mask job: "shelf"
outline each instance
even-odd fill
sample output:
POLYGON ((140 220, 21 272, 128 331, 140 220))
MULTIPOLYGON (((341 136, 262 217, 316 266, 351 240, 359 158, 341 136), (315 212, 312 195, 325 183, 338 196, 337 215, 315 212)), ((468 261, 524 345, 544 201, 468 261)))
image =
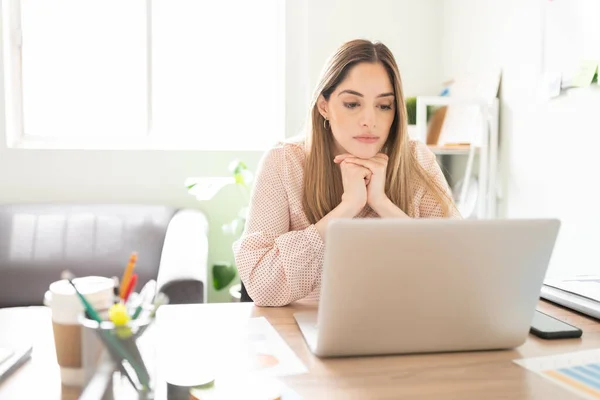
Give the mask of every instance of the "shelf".
MULTIPOLYGON (((470 150, 470 145, 460 145, 448 146, 428 145, 429 149, 436 155, 467 155, 470 150)), ((477 147, 475 150, 477 151, 477 147)))
MULTIPOLYGON (((459 156, 465 159, 464 172, 462 181, 469 183, 462 186, 455 200, 460 211, 465 210, 464 218, 494 218, 497 213, 497 204, 498 192, 497 183, 499 102, 498 98, 489 99, 480 97, 472 98, 441 96, 417 96, 416 113, 416 125, 412 132, 412 136, 423 143, 427 143, 429 132, 433 140, 433 124, 431 132, 427 116, 427 107, 440 105, 453 106, 457 104, 475 106, 479 109, 481 115, 482 123, 479 130, 466 124, 469 128, 469 133, 453 139, 457 143, 442 145, 428 146, 436 156, 459 156), (477 180, 472 183, 477 185, 476 209, 466 208, 471 198, 469 192, 472 185, 470 180, 476 174, 477 180)), ((452 130, 459 129, 460 117, 456 125, 452 130)), ((441 136, 442 132, 435 132, 435 137, 441 136)), ((447 140, 442 140, 437 143, 447 143, 447 140)), ((445 114, 444 119, 449 118, 445 114)), ((459 108, 459 118, 461 113, 459 108)))

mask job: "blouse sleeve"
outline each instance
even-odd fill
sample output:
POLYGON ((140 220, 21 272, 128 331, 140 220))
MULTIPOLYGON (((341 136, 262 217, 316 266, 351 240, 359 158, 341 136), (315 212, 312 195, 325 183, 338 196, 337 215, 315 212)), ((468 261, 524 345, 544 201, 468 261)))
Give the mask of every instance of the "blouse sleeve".
POLYGON ((233 246, 235 260, 240 277, 249 295, 258 306, 282 306, 305 297, 313 291, 320 283, 324 252, 324 242, 313 224, 302 230, 290 231, 290 208, 283 176, 286 166, 285 148, 279 147, 266 152, 258 168, 251 197, 245 229, 242 236, 233 246))

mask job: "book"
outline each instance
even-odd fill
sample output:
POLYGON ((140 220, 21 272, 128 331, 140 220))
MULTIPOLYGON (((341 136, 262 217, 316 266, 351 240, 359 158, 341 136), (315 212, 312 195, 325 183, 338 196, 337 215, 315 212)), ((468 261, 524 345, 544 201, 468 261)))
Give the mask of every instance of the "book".
POLYGON ((600 302, 600 276, 592 275, 584 275, 580 276, 576 276, 572 278, 560 279, 548 279, 544 281, 544 284, 588 299, 593 301, 600 302))
POLYGON ((545 279, 541 292, 541 297, 545 299, 595 318, 600 319, 600 275, 581 275, 568 278, 561 278, 545 279))

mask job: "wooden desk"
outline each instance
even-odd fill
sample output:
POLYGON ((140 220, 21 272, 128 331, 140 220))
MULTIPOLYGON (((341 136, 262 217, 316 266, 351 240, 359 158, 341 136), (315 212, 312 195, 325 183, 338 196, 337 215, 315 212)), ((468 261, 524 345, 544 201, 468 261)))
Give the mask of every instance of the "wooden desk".
MULTIPOLYGON (((333 359, 322 360, 313 356, 308 349, 292 315, 299 310, 314 308, 314 304, 301 303, 281 308, 259 308, 249 304, 220 304, 177 306, 195 321, 200 329, 227 321, 243 321, 248 318, 263 316, 270 322, 303 362, 310 371, 306 374, 283 378, 284 382, 306 399, 397 399, 401 398, 430 399, 438 398, 451 399, 577 399, 580 398, 513 363, 512 359, 554 354, 587 349, 600 348, 600 322, 540 300, 538 309, 582 328, 584 332, 582 339, 547 341, 530 336, 525 344, 517 349, 503 351, 333 359)), ((49 399, 76 399, 79 390, 61 387, 58 367, 55 356, 49 311, 44 307, 27 309, 0 309, 0 340, 6 340, 10 331, 7 327, 27 322, 32 324, 35 347, 32 359, 0 385, 0 399, 40 398, 49 399)))

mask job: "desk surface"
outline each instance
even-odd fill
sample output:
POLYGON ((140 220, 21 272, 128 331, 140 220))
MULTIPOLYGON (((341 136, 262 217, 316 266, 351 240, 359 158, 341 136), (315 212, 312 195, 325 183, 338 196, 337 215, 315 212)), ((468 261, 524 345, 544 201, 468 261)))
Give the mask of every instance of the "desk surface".
MULTIPOLYGON (((310 353, 293 317, 293 312, 314 308, 315 304, 301 303, 281 308, 261 308, 248 304, 220 304, 177 306, 187 308, 185 313, 201 318, 206 327, 221 321, 263 316, 269 321, 307 367, 309 373, 283 378, 284 382, 306 399, 333 398, 390 399, 405 398, 428 399, 435 398, 488 399, 499 398, 522 399, 576 399, 580 398, 513 363, 513 359, 600 348, 600 322, 540 300, 538 309, 582 328, 584 332, 582 339, 546 341, 530 335, 526 343, 517 349, 500 351, 330 359, 321 360, 310 353)), ((58 366, 55 357, 49 310, 44 307, 26 309, 0 309, 0 344, 15 339, 5 327, 23 324, 33 327, 31 331, 35 346, 32 359, 18 370, 0 385, 0 399, 27 398, 76 399, 79 391, 61 386, 58 366)))

